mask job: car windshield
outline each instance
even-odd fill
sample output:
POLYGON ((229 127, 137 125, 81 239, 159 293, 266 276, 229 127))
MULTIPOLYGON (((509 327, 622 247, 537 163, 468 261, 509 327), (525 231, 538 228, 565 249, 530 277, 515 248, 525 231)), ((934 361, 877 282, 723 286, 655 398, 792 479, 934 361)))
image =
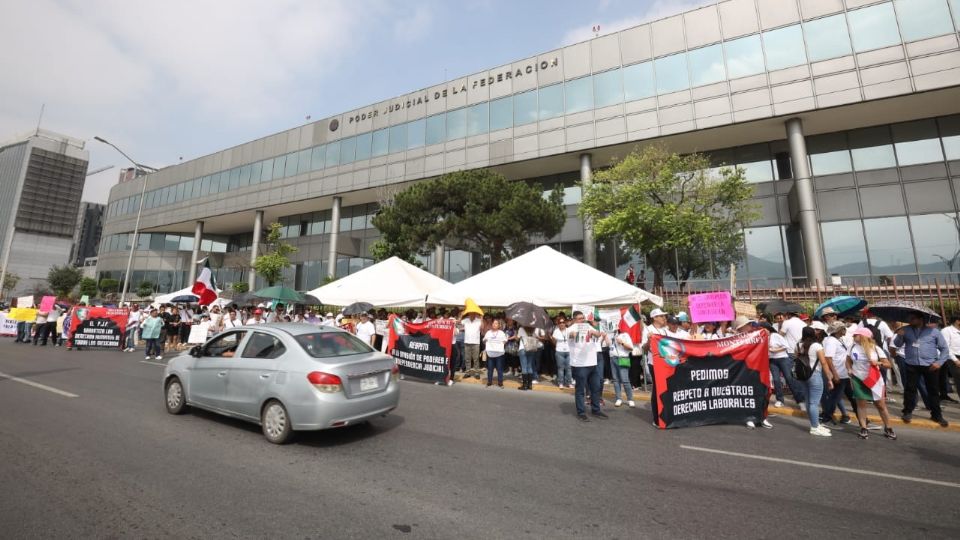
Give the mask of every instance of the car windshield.
POLYGON ((352 335, 341 332, 322 332, 296 336, 296 340, 311 357, 318 358, 325 358, 368 353, 374 351, 371 347, 352 335))

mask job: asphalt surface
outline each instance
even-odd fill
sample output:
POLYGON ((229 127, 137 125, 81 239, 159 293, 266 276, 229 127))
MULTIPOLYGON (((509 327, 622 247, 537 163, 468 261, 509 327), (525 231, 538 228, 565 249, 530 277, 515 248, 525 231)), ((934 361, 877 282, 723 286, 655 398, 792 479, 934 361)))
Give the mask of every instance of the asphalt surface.
POLYGON ((19 346, 6 339, 0 342, 0 532, 2 538, 406 538, 560 538, 851 537, 954 537, 960 525, 960 433, 902 428, 895 443, 877 435, 861 442, 851 427, 836 431, 830 440, 810 437, 804 419, 777 417, 773 431, 725 425, 660 432, 650 425, 647 403, 633 410, 608 408, 610 420, 576 421, 572 399, 565 394, 495 389, 465 384, 443 387, 406 380, 396 414, 364 426, 300 435, 294 444, 279 447, 265 442, 257 426, 200 412, 174 417, 164 411, 160 384, 161 366, 141 362, 141 355, 19 346), (77 396, 71 397, 13 380, 10 375, 77 396))

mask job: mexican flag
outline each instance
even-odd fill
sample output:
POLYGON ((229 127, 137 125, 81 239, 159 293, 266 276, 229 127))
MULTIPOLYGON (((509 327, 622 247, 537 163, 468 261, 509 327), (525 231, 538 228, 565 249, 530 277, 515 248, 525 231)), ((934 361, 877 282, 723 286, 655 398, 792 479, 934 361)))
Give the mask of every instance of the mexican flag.
POLYGON ((204 266, 195 283, 192 288, 192 292, 199 297, 198 304, 202 306, 212 304, 218 297, 215 279, 212 273, 209 263, 209 258, 204 260, 204 266))
POLYGON ((874 401, 880 401, 884 399, 884 382, 879 367, 871 365, 866 378, 861 381, 864 386, 871 391, 874 401))
POLYGON ((638 345, 641 342, 643 326, 638 304, 633 305, 621 308, 621 318, 619 328, 621 332, 625 332, 629 334, 633 343, 638 345))

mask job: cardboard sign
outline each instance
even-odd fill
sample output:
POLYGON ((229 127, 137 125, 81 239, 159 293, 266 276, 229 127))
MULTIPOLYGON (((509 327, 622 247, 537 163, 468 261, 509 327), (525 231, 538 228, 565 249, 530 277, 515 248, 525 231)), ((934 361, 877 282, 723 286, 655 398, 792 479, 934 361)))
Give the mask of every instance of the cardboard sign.
POLYGON ((735 317, 732 301, 731 294, 725 290, 721 292, 717 292, 698 294, 693 294, 688 296, 688 301, 691 318, 693 323, 725 321, 732 321, 735 317))
POLYGON ((17 307, 22 308, 30 308, 35 307, 33 295, 30 296, 18 297, 17 302, 17 307))
POLYGON ((49 313, 54 308, 56 297, 54 296, 43 296, 40 305, 39 309, 41 312, 45 312, 49 313))
POLYGON ((0 313, 0 335, 5 336, 15 336, 17 333, 17 327, 18 321, 8 318, 7 314, 0 313))
POLYGON ((207 341, 209 328, 211 324, 210 322, 203 322, 191 325, 188 340, 188 344, 202 344, 207 341))
POLYGON ((38 310, 34 308, 23 308, 19 307, 17 308, 11 308, 9 314, 6 316, 10 319, 20 322, 35 322, 36 320, 38 310))

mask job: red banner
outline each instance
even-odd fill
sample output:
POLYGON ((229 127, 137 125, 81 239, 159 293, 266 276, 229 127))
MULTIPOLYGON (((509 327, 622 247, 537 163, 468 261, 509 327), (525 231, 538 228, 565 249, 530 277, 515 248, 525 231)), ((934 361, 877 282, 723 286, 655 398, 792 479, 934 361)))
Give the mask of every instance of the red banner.
POLYGON ((82 347, 96 347, 119 348, 123 336, 125 332, 128 318, 128 309, 78 306, 73 308, 71 315, 70 334, 70 341, 73 346, 82 347))
POLYGON ((452 349, 455 321, 447 319, 438 319, 419 324, 405 322, 395 315, 391 315, 388 322, 389 334, 386 352, 394 357, 402 374, 434 381, 448 382, 450 378, 452 349))
POLYGON ((657 423, 660 428, 668 428, 730 423, 761 422, 765 416, 771 386, 767 343, 768 337, 764 329, 717 340, 682 340, 652 334, 650 348, 653 355, 653 367, 656 393, 657 423))

